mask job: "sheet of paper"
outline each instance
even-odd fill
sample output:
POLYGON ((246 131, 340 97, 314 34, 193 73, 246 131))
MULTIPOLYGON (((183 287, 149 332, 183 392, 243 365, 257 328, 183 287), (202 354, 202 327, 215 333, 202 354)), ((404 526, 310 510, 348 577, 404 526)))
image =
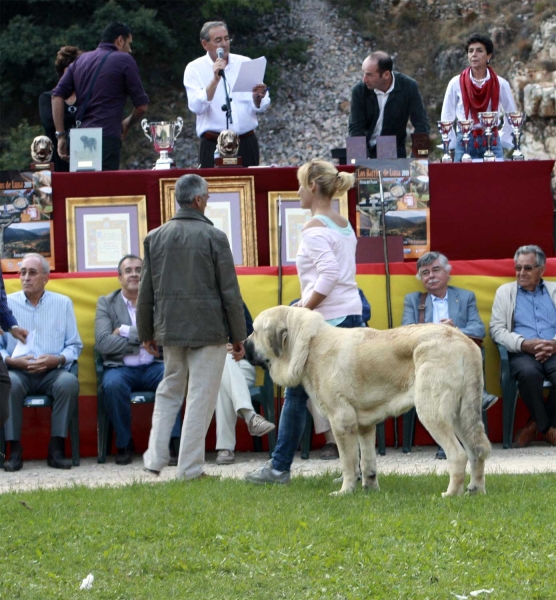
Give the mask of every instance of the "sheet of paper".
POLYGON ((257 59, 241 63, 239 73, 233 88, 231 92, 251 92, 256 85, 263 83, 267 61, 264 56, 257 59))
POLYGON ((27 356, 32 354, 33 344, 34 344, 35 330, 32 330, 27 336, 25 344, 20 341, 18 341, 14 350, 12 354, 12 358, 17 358, 27 356))

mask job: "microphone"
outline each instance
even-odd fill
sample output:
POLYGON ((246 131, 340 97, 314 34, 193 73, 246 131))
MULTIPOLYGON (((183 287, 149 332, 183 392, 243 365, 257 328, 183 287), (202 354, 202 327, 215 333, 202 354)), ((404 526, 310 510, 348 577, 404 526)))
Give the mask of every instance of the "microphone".
MULTIPOLYGON (((219 47, 218 49, 217 47, 217 58, 219 59, 223 59, 224 57, 224 52, 223 48, 219 47)), ((218 72, 219 77, 224 75, 224 71, 225 70, 221 69, 218 72)))

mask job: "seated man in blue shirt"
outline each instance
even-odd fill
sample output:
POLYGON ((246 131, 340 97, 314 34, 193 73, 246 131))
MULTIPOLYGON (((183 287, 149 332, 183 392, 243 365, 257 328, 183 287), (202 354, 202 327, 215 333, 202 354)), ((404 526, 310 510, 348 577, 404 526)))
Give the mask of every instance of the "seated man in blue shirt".
MULTIPOLYGON (((136 306, 143 263, 140 257, 133 255, 126 255, 118 263, 118 273, 121 289, 99 298, 95 318, 95 347, 102 357, 105 369, 102 382, 106 412, 115 432, 117 449, 116 464, 125 465, 132 463, 134 447, 131 431, 131 411, 130 394, 134 391, 150 391, 155 392, 164 374, 164 364, 162 358, 156 358, 145 350, 139 342, 136 323, 136 306)), ((170 466, 176 466, 181 432, 181 412, 179 412, 172 431, 170 443, 170 466)))
POLYGON ((12 385, 10 395, 10 414, 5 424, 5 439, 10 442, 10 458, 4 464, 4 471, 19 471, 23 466, 21 442, 23 400, 29 394, 47 394, 53 397, 51 428, 51 437, 48 449, 48 465, 54 468, 70 469, 72 462, 64 457, 64 440, 67 436, 69 417, 78 400, 79 382, 69 370, 72 363, 77 360, 83 347, 77 327, 72 301, 66 296, 44 290, 49 278, 50 267, 47 260, 39 254, 30 253, 25 255, 21 263, 20 274, 22 291, 8 295, 8 304, 20 326, 29 331, 26 354, 12 358, 16 345, 16 340, 13 335, 3 335, 0 344, 1 353, 9 372, 12 385))
POLYGON ((545 379, 551 382, 553 390, 556 386, 556 283, 542 280, 546 264, 546 258, 542 249, 534 244, 518 248, 514 257, 516 276, 516 282, 507 283, 498 288, 493 304, 490 326, 490 334, 493 341, 505 347, 508 351, 511 375, 517 379, 519 392, 530 413, 531 417, 525 427, 517 431, 514 441, 518 447, 525 447, 535 440, 539 431, 550 445, 556 446, 556 397, 551 392, 545 405, 543 395, 543 383, 545 379))
MULTIPOLYGON (((404 310, 402 320, 402 325, 406 325, 422 323, 440 323, 457 328, 471 338, 482 341, 485 336, 485 328, 477 309, 475 293, 448 285, 451 267, 446 256, 436 252, 427 252, 417 262, 417 278, 422 282, 426 292, 416 292, 406 295, 404 302, 404 310)), ((482 409, 486 410, 495 404, 497 397, 483 390, 483 400, 482 409)), ((435 458, 445 459, 446 455, 440 447, 435 458)))

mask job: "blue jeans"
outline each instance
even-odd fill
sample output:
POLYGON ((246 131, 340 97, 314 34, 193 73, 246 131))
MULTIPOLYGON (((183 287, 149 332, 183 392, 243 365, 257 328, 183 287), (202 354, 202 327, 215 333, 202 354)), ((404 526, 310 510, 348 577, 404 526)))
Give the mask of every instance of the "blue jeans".
MULTIPOLYGON (((296 451, 299 446, 305 428, 308 396, 302 385, 295 387, 287 387, 284 396, 284 403, 280 419, 277 443, 272 456, 273 468, 279 471, 289 471, 296 451)), ((355 328, 364 326, 361 315, 350 315, 336 327, 347 328, 355 328)))
MULTIPOLYGON (((102 385, 104 393, 105 408, 116 435, 116 447, 125 448, 131 441, 131 409, 130 394, 134 391, 150 391, 155 392, 164 374, 164 364, 160 362, 154 362, 147 366, 121 367, 105 368, 102 385)), ((178 413, 172 432, 172 437, 181 437, 181 412, 178 413)))
MULTIPOLYGON (((487 149, 485 136, 480 135, 475 138, 471 134, 468 144, 468 153, 472 159, 483 159, 487 149), (478 142, 478 148, 475 147, 475 142, 478 142)), ((503 150, 501 144, 500 137, 497 133, 491 137, 491 150, 496 158, 503 158, 504 156, 503 150), (496 139, 496 145, 493 144, 496 139)), ((454 162, 461 162, 464 153, 463 138, 462 134, 458 133, 456 137, 456 141, 454 158, 454 162)))

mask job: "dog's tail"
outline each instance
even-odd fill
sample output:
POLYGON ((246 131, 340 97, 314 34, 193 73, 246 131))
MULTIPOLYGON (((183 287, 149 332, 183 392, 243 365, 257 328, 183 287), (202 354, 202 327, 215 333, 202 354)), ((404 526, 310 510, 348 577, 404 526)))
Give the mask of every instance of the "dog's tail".
POLYGON ((482 399, 483 381, 482 358, 479 348, 469 346, 469 351, 464 353, 464 374, 462 394, 460 408, 460 426, 464 437, 476 457, 483 460, 487 458, 491 450, 491 444, 486 435, 482 418, 482 399))

